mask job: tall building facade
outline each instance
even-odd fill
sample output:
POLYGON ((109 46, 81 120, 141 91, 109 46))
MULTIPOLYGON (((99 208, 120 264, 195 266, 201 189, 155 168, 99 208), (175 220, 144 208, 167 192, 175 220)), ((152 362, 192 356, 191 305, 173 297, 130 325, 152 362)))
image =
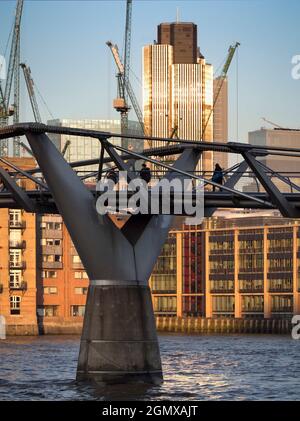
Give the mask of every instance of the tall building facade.
POLYGON ((238 222, 229 226, 216 226, 208 220, 204 227, 173 231, 170 235, 157 262, 150 280, 155 314, 169 316, 198 316, 210 318, 272 318, 291 319, 293 315, 300 313, 300 284, 299 280, 300 264, 300 227, 297 221, 289 221, 279 218, 275 221, 250 218, 242 224, 238 222))
MULTIPOLYGON (((220 89, 220 84, 222 79, 220 78, 215 78, 213 82, 214 90, 215 95, 219 88, 220 90, 220 93, 214 107, 213 124, 213 129, 214 141, 217 142, 226 143, 228 140, 228 78, 224 79, 220 89)), ((219 163, 223 169, 228 168, 228 154, 220 152, 214 152, 214 164, 219 163)))
MULTIPOLYGON (((36 255, 36 215, 17 209, 0 209, 0 315, 5 317, 8 333, 18 335, 27 334, 32 335, 37 334, 36 295, 36 282, 37 278, 36 255)), ((10 158, 8 161, 26 171, 35 167, 35 161, 31 158, 10 158)), ((32 189, 34 183, 25 179, 19 185, 28 189, 32 189)), ((0 163, 1 167, 7 168, 6 164, 0 163)), ((0 189, 2 189, 2 184, 0 180, 0 189)))
POLYGON ((37 247, 36 251, 37 269, 37 313, 40 332, 49 333, 61 331, 65 333, 72 332, 80 333, 84 314, 86 298, 89 282, 88 277, 60 215, 43 215, 37 217, 36 234, 37 232, 37 247))
MULTIPOLYGON (((143 106, 145 130, 149 135, 161 137, 170 137, 175 130, 178 137, 184 139, 213 141, 213 131, 212 116, 207 125, 207 129, 204 134, 202 133, 205 122, 213 105, 213 70, 211 65, 207 64, 197 47, 197 26, 192 23, 163 23, 158 26, 158 43, 143 47, 143 106)), ((204 170, 212 170, 212 163, 208 152, 202 160, 204 170)), ((152 146, 161 146, 158 141, 152 146)))

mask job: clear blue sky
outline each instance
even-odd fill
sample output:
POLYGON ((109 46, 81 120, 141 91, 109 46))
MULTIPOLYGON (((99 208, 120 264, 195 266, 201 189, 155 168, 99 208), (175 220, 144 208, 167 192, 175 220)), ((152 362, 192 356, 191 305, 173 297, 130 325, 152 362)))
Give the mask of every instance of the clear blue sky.
MULTIPOLYGON (((280 1, 272 0, 216 1, 134 0, 133 5, 132 30, 132 69, 137 78, 132 74, 131 79, 137 94, 141 99, 141 70, 142 46, 153 42, 156 37, 156 26, 161 22, 175 20, 177 6, 180 11, 180 21, 192 21, 198 25, 198 45, 208 61, 218 68, 225 58, 229 45, 236 41, 242 43, 239 52, 239 139, 236 139, 236 60, 232 64, 229 74, 230 94, 230 140, 247 141, 247 131, 256 129, 263 125, 262 116, 284 126, 300 128, 300 80, 293 80, 291 76, 291 57, 300 53, 300 35, 299 26, 300 4, 298 0, 280 1)), ((22 24, 22 59, 29 64, 38 87, 55 117, 76 118, 119 118, 112 108, 112 100, 116 93, 115 66, 109 50, 105 43, 108 39, 117 43, 122 51, 125 17, 125 1, 59 1, 25 0, 22 24)), ((1 0, 0 5, 0 52, 3 54, 13 19, 15 0, 1 0)), ((24 85, 21 90, 22 100, 22 120, 33 120, 24 85)), ((45 119, 50 118, 40 100, 42 114, 45 119)))

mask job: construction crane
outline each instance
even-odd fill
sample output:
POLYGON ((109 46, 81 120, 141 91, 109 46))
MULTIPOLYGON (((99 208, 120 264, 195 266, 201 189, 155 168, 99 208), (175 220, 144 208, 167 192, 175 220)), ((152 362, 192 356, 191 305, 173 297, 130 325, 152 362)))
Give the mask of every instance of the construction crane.
POLYGON ((281 129, 285 129, 283 127, 275 123, 274 123, 271 121, 263 117, 261 119, 266 122, 277 128, 281 129))
POLYGON ((64 157, 71 143, 71 141, 69 140, 67 140, 61 152, 64 157))
MULTIPOLYGON (((127 134, 128 130, 128 114, 130 107, 128 104, 126 87, 125 86, 129 81, 130 57, 131 35, 131 27, 132 5, 132 0, 127 0, 126 5, 126 11, 125 34, 124 59, 123 73, 119 72, 117 75, 118 83, 118 98, 115 99, 113 103, 114 108, 120 113, 121 117, 121 134, 127 134)), ((122 139, 123 143, 126 139, 122 139)))
POLYGON ((22 68, 26 85, 29 97, 33 112, 36 123, 37 122, 41 123, 42 121, 37 102, 34 89, 34 82, 31 75, 31 70, 29 66, 28 66, 24 63, 20 63, 21 68, 22 68))
POLYGON ((106 43, 110 49, 112 53, 114 59, 118 70, 118 75, 120 82, 123 86, 128 95, 141 127, 143 133, 145 133, 143 119, 143 115, 139 104, 133 89, 130 82, 129 78, 125 79, 124 74, 124 66, 121 59, 117 45, 112 43, 111 41, 107 41, 106 43))
MULTIPOLYGON (((20 27, 24 0, 18 0, 17 2, 16 11, 13 29, 13 33, 9 58, 6 81, 4 90, 1 85, 0 126, 2 127, 8 124, 8 120, 10 116, 14 115, 14 122, 18 122, 19 118, 19 69, 20 45, 20 27), (13 107, 10 103, 12 84, 14 78, 14 102, 13 107)), ((8 154, 8 144, 7 140, 2 140, 0 144, 0 156, 4 156, 8 154)), ((18 151, 18 145, 14 144, 14 153, 18 151)))
POLYGON ((204 138, 205 133, 213 112, 221 91, 224 82, 227 76, 228 71, 235 53, 240 44, 239 42, 236 42, 235 45, 231 45, 228 50, 228 54, 224 65, 220 76, 218 77, 219 81, 218 87, 214 96, 213 103, 213 104, 203 128, 201 136, 201 140, 205 139, 204 138))
POLYGON ((34 157, 34 156, 31 150, 25 143, 21 141, 17 141, 20 147, 23 147, 27 152, 30 156, 34 157))

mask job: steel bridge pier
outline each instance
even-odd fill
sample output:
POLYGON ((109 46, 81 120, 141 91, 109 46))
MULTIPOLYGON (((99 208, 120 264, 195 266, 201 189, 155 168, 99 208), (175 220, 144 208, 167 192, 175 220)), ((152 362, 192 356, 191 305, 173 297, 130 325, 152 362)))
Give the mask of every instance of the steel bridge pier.
MULTIPOLYGON (((172 224, 174 216, 168 215, 133 215, 121 229, 117 228, 107 215, 102 216, 97 213, 93 195, 84 185, 45 133, 28 133, 26 135, 57 206, 90 279, 77 371, 77 380, 82 381, 88 380, 106 384, 115 383, 141 382, 158 384, 163 380, 159 348, 148 280, 172 224)), ((201 152, 188 147, 175 162, 174 167, 191 171, 195 169, 201 152)), ((169 171, 167 178, 179 177, 176 172, 169 171)), ((118 164, 120 168, 127 165, 119 159, 118 164)))

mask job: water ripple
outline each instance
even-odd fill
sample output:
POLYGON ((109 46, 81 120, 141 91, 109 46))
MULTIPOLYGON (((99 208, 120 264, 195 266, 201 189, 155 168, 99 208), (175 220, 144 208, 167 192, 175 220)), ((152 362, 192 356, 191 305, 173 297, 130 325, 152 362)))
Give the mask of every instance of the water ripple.
POLYGON ((292 340, 289 336, 261 335, 195 335, 163 334, 159 336, 165 381, 161 386, 146 387, 142 390, 140 385, 100 387, 76 383, 75 377, 79 347, 79 338, 66 336, 22 337, 12 337, 0 342, 0 400, 154 400, 230 400, 260 400, 299 400, 300 392, 300 364, 299 359, 300 341, 292 340))

